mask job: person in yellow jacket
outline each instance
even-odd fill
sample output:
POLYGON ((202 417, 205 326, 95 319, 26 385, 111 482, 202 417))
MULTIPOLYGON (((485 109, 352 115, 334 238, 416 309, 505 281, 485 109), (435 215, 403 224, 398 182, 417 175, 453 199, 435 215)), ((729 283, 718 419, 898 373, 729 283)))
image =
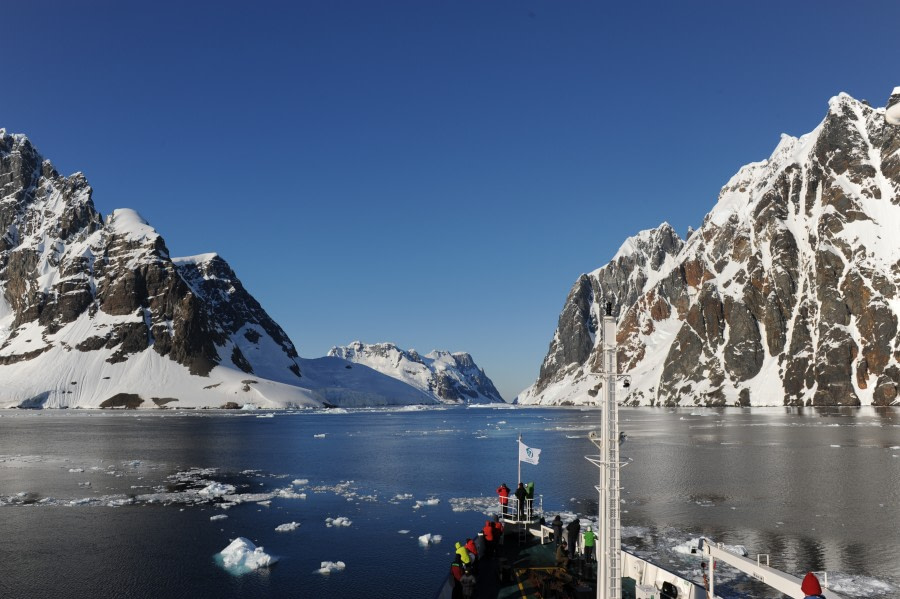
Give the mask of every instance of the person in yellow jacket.
POLYGON ((583 535, 583 541, 585 561, 589 563, 595 561, 594 554, 596 539, 597 538, 590 525, 587 530, 583 535))
POLYGON ((471 560, 470 554, 468 549, 460 542, 456 542, 456 553, 459 557, 461 561, 464 566, 470 564, 471 560))

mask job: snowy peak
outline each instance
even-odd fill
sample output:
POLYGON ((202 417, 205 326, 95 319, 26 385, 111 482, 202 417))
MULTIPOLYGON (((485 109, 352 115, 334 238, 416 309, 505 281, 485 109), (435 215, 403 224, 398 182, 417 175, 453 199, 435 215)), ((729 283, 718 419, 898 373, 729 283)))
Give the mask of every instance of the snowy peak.
POLYGON ((402 381, 443 402, 450 403, 486 403, 503 401, 493 384, 468 353, 453 353, 435 350, 423 356, 414 350, 403 350, 391 343, 365 344, 359 341, 355 341, 346 346, 332 348, 327 355, 363 365, 402 381))
MULTIPOLYGON (((612 259, 613 263, 620 261, 626 262, 631 261, 652 270, 659 270, 665 261, 666 257, 679 251, 684 243, 669 223, 663 222, 660 226, 654 229, 643 230, 636 235, 626 239, 612 259)), ((600 269, 590 274, 596 274, 600 269)))
POLYGON ((226 384, 220 391, 202 393, 249 374, 259 376, 284 403, 316 405, 315 395, 307 390, 290 391, 276 386, 299 382, 300 372, 294 345, 245 290, 224 260, 212 259, 190 265, 171 262, 163 237, 133 209, 117 209, 104 221, 93 206, 91 189, 82 173, 63 178, 23 135, 12 135, 0 133, 0 347, 0 367, 5 385, 3 404, 42 407, 98 406, 112 397, 136 397, 131 404, 150 403, 151 394, 171 394, 167 401, 216 406, 224 404, 226 384), (154 381, 145 375, 153 370, 166 375, 154 381))
POLYGON ((136 211, 131 209, 116 209, 106 218, 105 225, 111 234, 137 242, 145 242, 149 240, 154 240, 159 236, 155 229, 136 211))
POLYGON ((886 109, 873 108, 842 93, 830 100, 825 118, 815 130, 798 138, 783 135, 769 159, 744 166, 722 189, 717 204, 678 252, 662 252, 664 267, 654 271, 639 261, 623 261, 639 243, 629 240, 609 264, 578 280, 570 293, 538 381, 521 395, 518 401, 546 403, 590 403, 598 390, 585 373, 595 370, 599 357, 594 337, 601 306, 611 300, 618 321, 619 369, 632 374, 630 402, 657 405, 830 405, 891 404, 897 402, 900 383, 900 295, 897 283, 900 267, 895 232, 900 226, 900 126, 892 124, 892 106, 900 106, 900 94, 896 88, 886 109))

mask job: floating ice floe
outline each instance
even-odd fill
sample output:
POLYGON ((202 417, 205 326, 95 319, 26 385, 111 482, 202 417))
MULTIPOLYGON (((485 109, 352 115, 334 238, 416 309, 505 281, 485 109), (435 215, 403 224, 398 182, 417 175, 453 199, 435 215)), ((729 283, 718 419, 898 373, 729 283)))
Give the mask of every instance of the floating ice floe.
POLYGON ((223 520, 228 518, 228 516, 224 514, 219 514, 210 517, 210 521, 218 521, 223 520))
POLYGON ((320 434, 314 434, 313 437, 315 438, 319 438, 319 439, 327 437, 326 436, 325 432, 320 434))
POLYGON ((238 537, 232 541, 230 545, 215 556, 217 561, 224 569, 233 574, 238 575, 244 574, 263 567, 268 567, 276 562, 277 558, 265 553, 262 547, 257 547, 249 540, 243 537, 238 537))
POLYGON ((404 530, 406 529, 398 531, 399 534, 401 534, 405 535, 410 533, 410 530, 404 530))
POLYGON ((415 503, 414 510, 424 506, 431 506, 438 505, 441 501, 437 498, 430 498, 426 500, 417 500, 415 503))
POLYGON ((71 468, 67 471, 70 473, 83 473, 85 469, 81 468, 71 468))
MULTIPOLYGON (((701 538, 692 538, 671 548, 672 550, 677 553, 688 555, 695 554, 700 555, 699 549, 701 538)), ((733 554, 746 557, 748 554, 747 549, 742 545, 722 545, 721 548, 733 554)))
POLYGON ((347 527, 351 525, 352 521, 345 517, 330 518, 330 517, 326 519, 326 527, 332 527, 336 526, 339 527, 347 527))
POLYGON ((277 491, 277 496, 282 498, 291 499, 306 499, 307 495, 306 493, 298 493, 291 488, 287 487, 277 491))
POLYGON ((395 495, 394 500, 405 500, 412 499, 413 495, 409 493, 402 493, 404 494, 399 494, 395 495))
POLYGON ((419 543, 424 546, 440 543, 442 539, 442 535, 434 535, 430 533, 425 534, 418 537, 419 543))
POLYGON ((341 561, 334 562, 328 561, 323 561, 320 568, 313 573, 317 573, 327 575, 337 571, 343 571, 346 567, 345 563, 341 561))
POLYGON ((300 523, 293 521, 292 522, 279 525, 275 528, 276 532, 290 532, 295 530, 300 527, 300 523))
POLYGON ((499 513, 499 505, 496 497, 473 497, 469 498, 450 498, 450 503, 452 511, 457 512, 472 511, 484 513, 486 515, 491 515, 499 513))
POLYGON ((198 494, 205 497, 220 497, 234 493, 235 489, 234 485, 225 484, 217 482, 212 482, 212 483, 200 490, 198 494))
POLYGON ((309 480, 307 479, 296 479, 292 481, 292 484, 298 486, 304 486, 309 484, 309 480))
POLYGON ((866 597, 882 595, 885 596, 890 596, 896 593, 897 589, 889 583, 874 578, 863 576, 857 576, 847 575, 835 572, 829 572, 828 577, 828 589, 840 593, 853 597, 866 597))

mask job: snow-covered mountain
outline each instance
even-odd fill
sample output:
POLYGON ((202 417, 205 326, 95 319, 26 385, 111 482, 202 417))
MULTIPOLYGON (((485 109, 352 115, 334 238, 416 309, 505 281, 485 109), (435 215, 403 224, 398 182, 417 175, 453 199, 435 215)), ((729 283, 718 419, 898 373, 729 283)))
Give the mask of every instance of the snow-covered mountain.
POLYGON ((537 381, 517 398, 518 403, 591 403, 597 393, 597 380, 585 375, 595 369, 600 355, 596 337, 600 307, 611 301, 618 322, 619 372, 632 374, 629 403, 656 405, 897 405, 900 380, 900 292, 900 194, 900 88, 894 89, 886 108, 874 108, 843 93, 831 99, 826 117, 815 130, 799 138, 784 135, 769 159, 744 166, 721 190, 718 202, 699 228, 683 242, 666 223, 628 240, 609 264, 578 279, 568 297, 537 381))
POLYGON ((422 356, 414 350, 403 350, 391 343, 367 344, 355 341, 347 346, 333 347, 328 355, 366 366, 408 384, 445 403, 479 403, 502 402, 503 400, 491 381, 468 353, 452 353, 436 350, 422 356))
POLYGON ((348 369, 346 363, 337 359, 301 360, 289 338, 244 288, 227 263, 215 254, 173 259, 161 235, 133 210, 117 209, 104 220, 92 205, 92 190, 82 173, 62 177, 23 135, 10 135, 0 128, 0 391, 0 407, 157 407, 215 407, 251 404, 262 407, 417 404, 438 402, 425 393, 365 367, 348 369))

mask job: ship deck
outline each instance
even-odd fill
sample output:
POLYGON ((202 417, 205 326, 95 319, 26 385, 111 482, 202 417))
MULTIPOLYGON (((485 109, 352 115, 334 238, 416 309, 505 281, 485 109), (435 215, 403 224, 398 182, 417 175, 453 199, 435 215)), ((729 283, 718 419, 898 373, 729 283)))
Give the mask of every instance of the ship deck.
MULTIPOLYGON (((542 543, 539 524, 507 522, 504 527, 502 543, 498 544, 496 555, 484 556, 479 559, 475 571, 477 581, 474 599, 545 599, 556 598, 593 599, 596 595, 597 562, 586 563, 582 557, 571 561, 568 568, 557 567, 555 557, 556 543, 545 535, 542 543), (520 533, 521 527, 527 527, 525 534, 520 533)), ((435 599, 455 599, 463 596, 458 592, 454 595, 452 575, 447 580, 435 599)), ((622 599, 635 599, 635 581, 629 578, 622 578, 622 599)))

